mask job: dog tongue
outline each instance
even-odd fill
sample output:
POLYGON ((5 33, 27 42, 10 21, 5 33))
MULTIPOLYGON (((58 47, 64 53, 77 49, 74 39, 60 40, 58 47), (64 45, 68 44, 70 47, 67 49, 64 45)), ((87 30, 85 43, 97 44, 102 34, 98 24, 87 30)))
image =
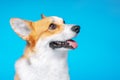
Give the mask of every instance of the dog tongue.
POLYGON ((78 46, 76 42, 72 40, 68 40, 67 43, 68 43, 74 48, 76 48, 78 46))

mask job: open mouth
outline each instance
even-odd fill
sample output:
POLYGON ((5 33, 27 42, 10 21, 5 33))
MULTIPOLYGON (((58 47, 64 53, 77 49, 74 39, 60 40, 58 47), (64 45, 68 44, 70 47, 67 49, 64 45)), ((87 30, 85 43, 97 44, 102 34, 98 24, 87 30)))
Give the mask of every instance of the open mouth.
POLYGON ((54 49, 59 48, 64 48, 73 49, 77 48, 78 45, 77 44, 74 40, 70 39, 71 40, 61 41, 54 41, 50 42, 49 46, 54 49))

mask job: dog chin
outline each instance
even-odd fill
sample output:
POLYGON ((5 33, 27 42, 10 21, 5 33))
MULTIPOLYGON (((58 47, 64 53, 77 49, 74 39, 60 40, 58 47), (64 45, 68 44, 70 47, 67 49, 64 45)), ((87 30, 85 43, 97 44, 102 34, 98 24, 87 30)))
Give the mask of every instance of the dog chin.
POLYGON ((73 49, 65 48, 56 48, 58 49, 54 49, 54 51, 61 51, 62 52, 71 50, 73 49))

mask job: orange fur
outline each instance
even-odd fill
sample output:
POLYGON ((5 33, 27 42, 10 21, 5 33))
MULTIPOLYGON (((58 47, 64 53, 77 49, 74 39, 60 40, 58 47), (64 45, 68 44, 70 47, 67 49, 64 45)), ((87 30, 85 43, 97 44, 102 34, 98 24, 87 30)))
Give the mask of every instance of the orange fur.
POLYGON ((14 80, 20 80, 18 75, 16 74, 14 78, 14 80))
POLYGON ((32 54, 28 54, 29 52, 34 51, 34 46, 35 48, 36 43, 38 40, 39 39, 43 39, 52 35, 59 33, 63 30, 63 27, 62 26, 64 25, 62 21, 61 22, 57 22, 53 21, 54 20, 48 17, 46 18, 44 18, 41 20, 34 22, 25 21, 32 31, 28 37, 26 38, 27 44, 27 48, 26 46, 25 52, 23 58, 25 58, 31 55, 32 54), (53 23, 57 25, 57 28, 54 30, 50 30, 48 29, 50 24, 53 23))

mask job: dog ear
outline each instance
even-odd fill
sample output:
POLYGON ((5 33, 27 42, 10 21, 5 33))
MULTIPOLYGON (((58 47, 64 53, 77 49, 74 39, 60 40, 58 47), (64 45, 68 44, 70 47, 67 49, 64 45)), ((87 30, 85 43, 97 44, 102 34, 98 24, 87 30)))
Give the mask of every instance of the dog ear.
POLYGON ((41 14, 41 18, 43 19, 47 17, 43 14, 41 14))
POLYGON ((30 24, 33 22, 23 20, 18 18, 13 18, 11 19, 10 20, 10 25, 11 23, 12 28, 19 36, 25 40, 27 40, 28 36, 30 35, 31 31, 30 26, 31 28, 30 24))

